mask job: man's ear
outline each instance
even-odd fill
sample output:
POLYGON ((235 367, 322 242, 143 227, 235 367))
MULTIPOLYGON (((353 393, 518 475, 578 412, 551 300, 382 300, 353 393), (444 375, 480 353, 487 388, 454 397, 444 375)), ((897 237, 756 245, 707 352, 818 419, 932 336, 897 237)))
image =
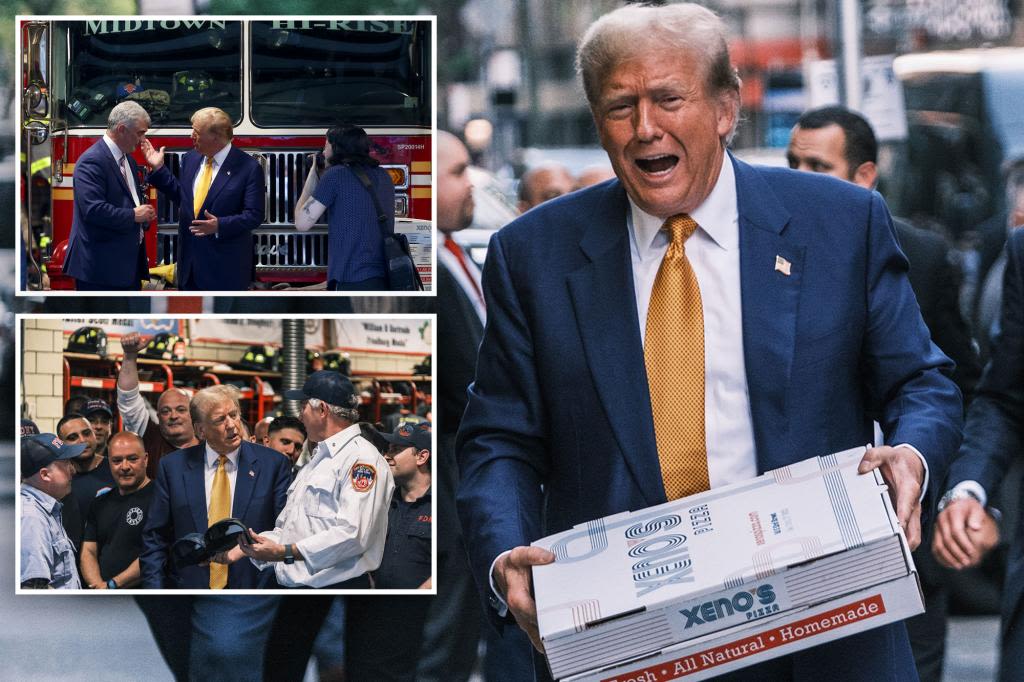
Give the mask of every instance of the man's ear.
POLYGON ((417 451, 416 458, 416 462, 418 466, 426 465, 429 461, 430 455, 430 451, 425 449, 417 451))
POLYGON ((874 189, 877 183, 878 173, 876 163, 868 161, 859 165, 853 174, 852 181, 856 184, 869 189, 874 189))

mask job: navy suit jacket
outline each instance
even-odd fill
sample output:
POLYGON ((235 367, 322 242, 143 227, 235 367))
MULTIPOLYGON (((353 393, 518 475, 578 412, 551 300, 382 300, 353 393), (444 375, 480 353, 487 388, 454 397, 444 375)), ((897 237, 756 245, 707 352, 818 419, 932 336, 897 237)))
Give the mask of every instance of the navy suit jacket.
MULTIPOLYGON (((997 494, 1014 458, 1019 457, 1024 443, 1024 231, 1018 229, 1011 234, 1006 245, 1006 267, 1004 273, 1000 331, 994 340, 991 358, 981 378, 975 398, 968 411, 963 443, 958 457, 950 464, 948 488, 966 480, 974 480, 981 484, 990 498, 997 494)), ((1003 670, 1006 675, 1012 670, 1019 670, 1020 657, 1024 655, 1024 632, 1020 622, 1024 617, 1019 607, 1024 593, 1024 524, 1017 522, 1016 535, 1012 540, 1003 590, 1003 613, 1002 626, 1004 637, 1002 661, 1018 667, 1003 670)))
POLYGON ((165 165, 149 175, 149 181, 179 205, 179 231, 176 278, 179 288, 212 291, 247 290, 253 281, 253 251, 252 230, 262 224, 265 216, 265 179, 261 165, 248 154, 233 146, 216 176, 199 211, 200 219, 206 219, 206 210, 218 218, 218 233, 199 238, 191 233, 190 227, 195 217, 193 210, 193 184, 205 158, 194 150, 187 153, 182 162, 179 179, 174 176, 165 165))
MULTIPOLYGON (((208 527, 208 505, 205 486, 205 441, 195 446, 173 452, 161 458, 155 484, 155 489, 143 535, 143 550, 141 555, 142 587, 152 589, 179 588, 205 589, 209 587, 209 567, 188 566, 175 575, 169 554, 170 544, 192 532, 204 533, 208 527)), ((289 460, 270 448, 242 441, 232 501, 232 516, 241 520, 256 532, 274 528, 277 516, 285 504, 291 477, 291 465, 289 460)), ((249 559, 244 558, 229 566, 228 588, 242 589, 274 586, 272 571, 258 571, 249 559)))
MULTIPOLYGON (((141 280, 148 279, 148 266, 143 248, 138 239, 140 225, 135 222, 134 212, 135 204, 123 174, 102 137, 84 152, 75 165, 74 182, 73 222, 63 272, 74 278, 97 284, 108 285, 113 289, 141 290, 141 280)), ((128 159, 139 200, 146 201, 145 194, 138 184, 138 166, 130 155, 128 159)))
MULTIPOLYGON (((461 477, 458 504, 475 575, 482 591, 487 592, 489 566, 500 552, 601 516, 665 503, 636 307, 627 226, 628 201, 620 182, 614 180, 555 200, 527 213, 492 237, 484 272, 488 319, 457 443, 461 477)), ((880 421, 888 444, 911 443, 926 457, 934 490, 959 442, 962 413, 960 393, 948 376, 953 365, 931 342, 906 276, 907 262, 896 241, 890 216, 880 195, 826 176, 749 165, 731 158, 736 174, 739 222, 743 347, 759 472, 873 441, 872 420, 880 421), (777 255, 791 262, 788 277, 775 269, 777 255)), ((904 664, 912 666, 907 647, 904 664)))

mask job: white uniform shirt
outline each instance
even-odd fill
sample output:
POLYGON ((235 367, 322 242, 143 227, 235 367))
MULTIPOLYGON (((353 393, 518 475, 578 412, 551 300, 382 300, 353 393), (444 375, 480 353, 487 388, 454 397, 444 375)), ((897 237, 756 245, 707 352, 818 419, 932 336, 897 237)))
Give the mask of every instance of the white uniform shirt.
MULTIPOLYGON (((273 563, 278 584, 288 587, 323 587, 358 577, 379 567, 383 555, 387 528, 389 505, 395 486, 388 464, 375 448, 361 436, 359 425, 352 425, 320 443, 310 462, 301 468, 289 489, 286 505, 277 518, 275 530, 260 534, 280 544, 294 544, 302 558, 289 565, 281 561, 273 563)), ((262 570, 270 562, 252 561, 262 570)))

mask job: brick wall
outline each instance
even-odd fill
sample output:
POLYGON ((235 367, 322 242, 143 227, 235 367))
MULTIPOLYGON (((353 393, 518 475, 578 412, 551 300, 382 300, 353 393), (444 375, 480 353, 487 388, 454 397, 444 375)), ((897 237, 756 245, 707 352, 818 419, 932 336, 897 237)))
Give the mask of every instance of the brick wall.
POLYGON ((33 419, 43 432, 52 432, 62 415, 63 405, 63 369, 62 354, 64 343, 61 319, 27 319, 23 321, 24 329, 22 352, 22 399, 28 407, 27 417, 33 419))

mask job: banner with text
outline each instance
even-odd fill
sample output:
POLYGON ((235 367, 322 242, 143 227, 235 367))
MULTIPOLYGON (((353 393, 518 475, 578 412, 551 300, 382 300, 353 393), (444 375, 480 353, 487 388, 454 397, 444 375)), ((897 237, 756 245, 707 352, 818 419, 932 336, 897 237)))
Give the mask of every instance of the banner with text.
POLYGON ((337 346, 346 350, 390 352, 427 355, 431 353, 431 319, 365 319, 361 320, 343 319, 334 319, 333 322, 337 346))

